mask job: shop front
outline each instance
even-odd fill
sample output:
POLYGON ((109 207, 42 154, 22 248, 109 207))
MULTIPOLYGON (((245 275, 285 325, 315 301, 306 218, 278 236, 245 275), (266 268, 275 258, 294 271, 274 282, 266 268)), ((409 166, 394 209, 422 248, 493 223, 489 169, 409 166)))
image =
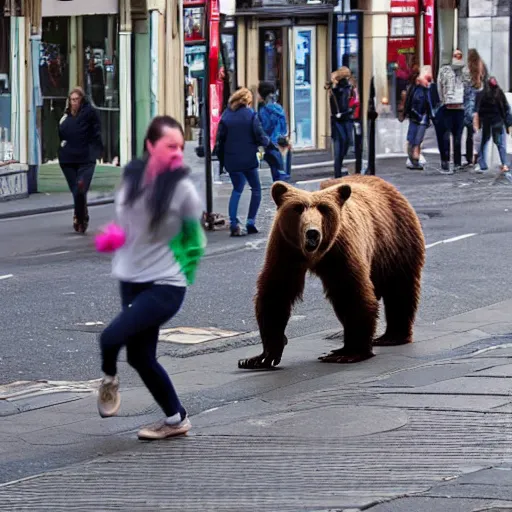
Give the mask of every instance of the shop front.
POLYGON ((43 101, 41 114, 42 162, 54 161, 57 157, 59 144, 58 133, 58 125, 66 107, 66 102, 70 89, 76 86, 81 86, 100 116, 103 142, 104 146, 103 161, 116 164, 119 160, 120 136, 119 132, 120 112, 119 65, 119 20, 117 0, 91 0, 63 9, 60 2, 53 0, 42 0, 42 28, 39 59, 39 78, 43 101))
POLYGON ((11 81, 12 77, 11 70, 11 58, 10 17, 4 16, 4 12, 5 0, 0 0, 0 162, 7 161, 12 159, 12 154, 10 133, 11 127, 11 81))
POLYGON ((330 75, 332 59, 332 45, 329 37, 332 26, 333 5, 315 3, 310 5, 282 5, 270 7, 249 7, 237 10, 238 21, 237 64, 238 85, 248 87, 255 93, 260 80, 270 81, 275 84, 279 103, 283 106, 288 118, 290 137, 295 151, 322 149, 327 147, 329 137, 327 96, 324 86, 330 75))

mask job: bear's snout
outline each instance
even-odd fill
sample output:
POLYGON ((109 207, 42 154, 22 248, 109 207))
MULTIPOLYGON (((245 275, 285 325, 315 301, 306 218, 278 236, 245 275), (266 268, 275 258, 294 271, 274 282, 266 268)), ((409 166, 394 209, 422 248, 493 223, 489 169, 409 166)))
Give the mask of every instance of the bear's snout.
POLYGON ((321 240, 321 233, 318 229, 314 228, 308 228, 305 233, 305 247, 306 251, 311 252, 315 251, 319 247, 321 240))

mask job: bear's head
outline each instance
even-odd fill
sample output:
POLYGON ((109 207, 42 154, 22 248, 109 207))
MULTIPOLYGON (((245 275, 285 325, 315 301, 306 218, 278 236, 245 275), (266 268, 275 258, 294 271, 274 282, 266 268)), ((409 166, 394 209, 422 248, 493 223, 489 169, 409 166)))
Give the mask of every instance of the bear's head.
POLYGON ((341 225, 341 211, 344 204, 349 198, 351 194, 351 187, 347 184, 333 186, 319 191, 311 192, 298 189, 284 182, 274 182, 271 191, 272 197, 277 207, 277 212, 274 229, 278 229, 281 235, 288 244, 301 251, 308 260, 317 260, 332 248, 341 225))

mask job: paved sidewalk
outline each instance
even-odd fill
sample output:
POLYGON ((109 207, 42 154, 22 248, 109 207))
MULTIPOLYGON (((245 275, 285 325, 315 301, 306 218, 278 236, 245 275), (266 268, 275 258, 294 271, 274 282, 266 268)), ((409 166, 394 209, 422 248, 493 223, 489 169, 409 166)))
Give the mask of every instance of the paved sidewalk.
MULTIPOLYGON (((170 371, 191 415, 194 428, 189 437, 156 443, 138 443, 134 433, 141 424, 156 420, 160 415, 144 388, 122 389, 122 416, 103 421, 97 417, 94 393, 62 395, 67 403, 50 407, 40 398, 21 395, 7 402, 16 409, 41 408, 3 418, 0 422, 0 455, 11 480, 30 474, 35 476, 0 486, 0 510, 35 511, 158 511, 317 511, 436 512, 506 511, 512 508, 512 399, 510 381, 512 374, 511 300, 428 324, 417 322, 414 345, 379 349, 375 358, 360 364, 345 366, 321 364, 316 357, 341 343, 326 332, 289 341, 279 371, 249 372, 236 369, 236 359, 257 353, 259 345, 179 359, 163 355, 159 361, 170 371), (73 454, 76 464, 60 468, 59 456, 73 454)), ((129 370, 126 363, 121 363, 120 376, 129 370)))

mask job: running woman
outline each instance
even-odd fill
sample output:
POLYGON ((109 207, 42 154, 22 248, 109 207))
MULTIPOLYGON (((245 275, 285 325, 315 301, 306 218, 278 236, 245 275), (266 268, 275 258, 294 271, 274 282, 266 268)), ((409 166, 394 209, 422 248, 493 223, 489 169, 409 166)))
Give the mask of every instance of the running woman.
POLYGON ((187 414, 167 373, 157 360, 156 355, 160 326, 176 315, 183 302, 187 286, 194 281, 196 267, 204 251, 206 239, 200 221, 203 212, 202 203, 186 168, 183 164, 184 134, 182 126, 172 117, 160 116, 153 119, 148 129, 144 145, 146 152, 143 159, 135 159, 127 165, 115 201, 118 223, 108 227, 96 240, 98 250, 115 251, 113 262, 113 276, 120 281, 122 311, 102 333, 100 340, 104 377, 99 388, 98 409, 102 417, 114 416, 118 412, 121 402, 116 364, 121 347, 126 346, 128 363, 136 370, 165 415, 162 420, 139 431, 139 439, 161 439, 184 434, 192 428, 187 414))

